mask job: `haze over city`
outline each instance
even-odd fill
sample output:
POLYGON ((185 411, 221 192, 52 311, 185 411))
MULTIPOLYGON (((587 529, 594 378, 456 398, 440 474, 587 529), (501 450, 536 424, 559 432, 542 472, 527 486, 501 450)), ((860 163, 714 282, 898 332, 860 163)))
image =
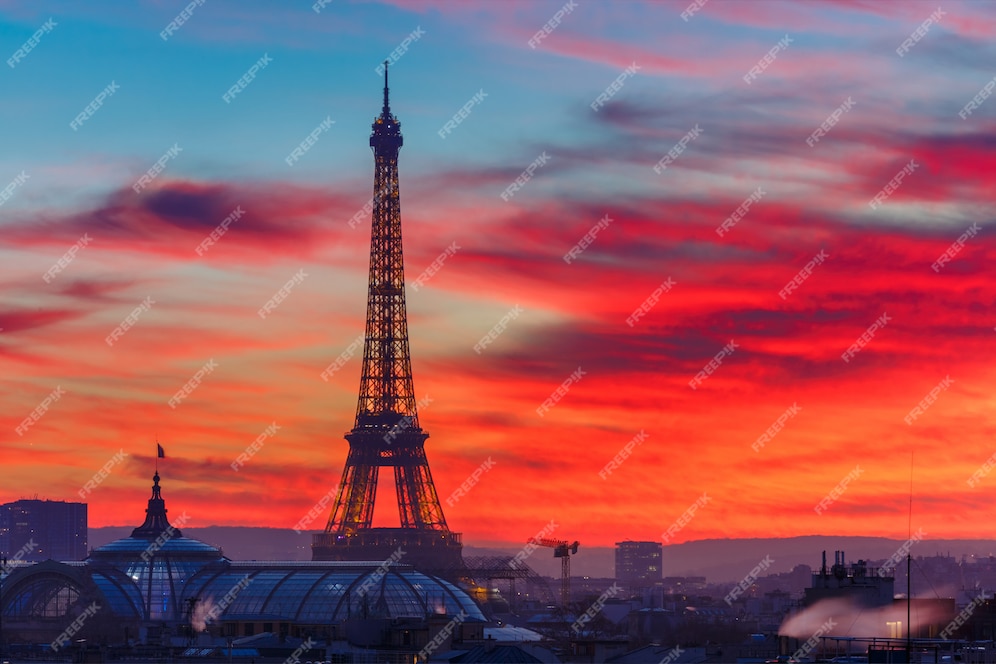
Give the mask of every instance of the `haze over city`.
MULTIPOLYGON (((4 153, 0 156, 0 259, 6 296, 0 308, 0 368, 6 380, 0 503, 31 496, 88 502, 90 527, 136 525, 157 459, 172 514, 189 514, 186 527, 229 525, 292 528, 339 483, 356 411, 370 252, 371 120, 381 108, 384 60, 390 61, 391 106, 406 138, 398 160, 412 369, 426 451, 449 527, 471 545, 521 544, 553 520, 560 535, 597 547, 628 539, 679 543, 702 539, 840 534, 900 538, 921 529, 931 539, 988 538, 996 489, 993 350, 996 343, 993 218, 996 102, 990 99, 996 13, 986 3, 952 2, 913 40, 937 3, 842 0, 800 3, 711 1, 687 15, 688 2, 520 2, 240 3, 210 1, 171 29, 182 3, 2 3, 4 153), (99 484, 84 488, 111 461, 99 484)), ((393 484, 382 479, 374 525, 397 526, 393 484)))

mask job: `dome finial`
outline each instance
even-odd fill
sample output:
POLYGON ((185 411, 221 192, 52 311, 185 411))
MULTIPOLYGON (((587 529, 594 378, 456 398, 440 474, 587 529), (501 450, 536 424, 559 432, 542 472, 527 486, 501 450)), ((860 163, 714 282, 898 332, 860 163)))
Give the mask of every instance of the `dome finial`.
POLYGON ((164 500, 161 495, 160 476, 157 469, 153 477, 152 495, 149 500, 144 523, 133 531, 132 536, 154 539, 165 531, 169 530, 173 536, 181 536, 180 531, 169 524, 164 500))

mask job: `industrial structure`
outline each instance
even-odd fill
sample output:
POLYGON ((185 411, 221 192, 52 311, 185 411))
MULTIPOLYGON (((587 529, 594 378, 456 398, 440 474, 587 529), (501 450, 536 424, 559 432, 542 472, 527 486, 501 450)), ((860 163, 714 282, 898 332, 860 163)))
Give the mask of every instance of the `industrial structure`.
POLYGON ((407 324, 397 155, 403 144, 399 121, 390 111, 387 66, 386 62, 382 113, 375 118, 369 142, 374 152, 375 164, 368 293, 363 362, 354 428, 345 435, 350 447, 330 517, 324 531, 313 536, 312 556, 315 561, 388 559, 400 547, 405 553, 404 562, 422 570, 458 570, 462 568, 462 546, 460 534, 449 530, 433 481, 423 446, 428 434, 420 427, 412 377, 407 324), (380 468, 393 468, 400 515, 400 528, 374 528, 372 524, 380 468))
POLYGON ((559 540, 548 538, 533 538, 526 543, 534 543, 542 546, 554 548, 554 558, 561 558, 562 565, 561 584, 561 606, 566 611, 569 609, 571 593, 570 588, 570 560, 571 556, 577 554, 580 542, 576 541, 570 543, 566 540, 559 540))
POLYGON ((845 562, 845 551, 835 551, 834 566, 827 567, 826 550, 822 555, 822 564, 819 570, 813 573, 811 587, 805 589, 804 606, 810 606, 823 599, 836 598, 847 598, 869 607, 891 605, 894 600, 894 577, 892 570, 869 568, 865 560, 859 560, 848 567, 845 562))

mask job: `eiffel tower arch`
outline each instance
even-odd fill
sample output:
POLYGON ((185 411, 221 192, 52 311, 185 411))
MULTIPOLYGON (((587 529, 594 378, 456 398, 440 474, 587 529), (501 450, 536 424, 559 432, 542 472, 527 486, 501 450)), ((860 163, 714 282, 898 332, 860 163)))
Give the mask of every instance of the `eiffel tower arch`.
POLYGON ((330 517, 324 532, 313 535, 312 556, 315 561, 356 560, 395 560, 423 571, 441 573, 452 576, 463 568, 461 535, 448 529, 423 446, 429 434, 420 427, 413 385, 407 324, 397 156, 403 144, 399 121, 390 111, 386 62, 382 113, 373 122, 370 142, 375 158, 374 188, 365 341, 358 403, 354 427, 344 435, 350 447, 330 517), (400 520, 400 528, 374 528, 372 524, 380 469, 393 468, 400 520))

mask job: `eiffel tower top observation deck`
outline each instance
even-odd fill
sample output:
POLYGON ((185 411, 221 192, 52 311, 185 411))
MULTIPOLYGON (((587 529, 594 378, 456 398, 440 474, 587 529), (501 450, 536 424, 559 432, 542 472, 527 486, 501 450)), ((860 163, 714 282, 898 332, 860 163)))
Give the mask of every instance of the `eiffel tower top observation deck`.
POLYGON ((390 110, 387 67, 385 62, 384 100, 380 115, 375 118, 369 140, 375 159, 374 187, 365 340, 358 402, 354 427, 345 436, 350 448, 326 531, 313 536, 313 560, 387 560, 400 546, 405 552, 404 562, 423 569, 443 570, 461 567, 461 536, 448 530, 424 451, 424 442, 429 436, 420 427, 414 394, 407 325, 397 157, 403 142, 399 123, 390 110), (400 528, 372 528, 379 470, 383 467, 393 467, 400 520, 400 528))

